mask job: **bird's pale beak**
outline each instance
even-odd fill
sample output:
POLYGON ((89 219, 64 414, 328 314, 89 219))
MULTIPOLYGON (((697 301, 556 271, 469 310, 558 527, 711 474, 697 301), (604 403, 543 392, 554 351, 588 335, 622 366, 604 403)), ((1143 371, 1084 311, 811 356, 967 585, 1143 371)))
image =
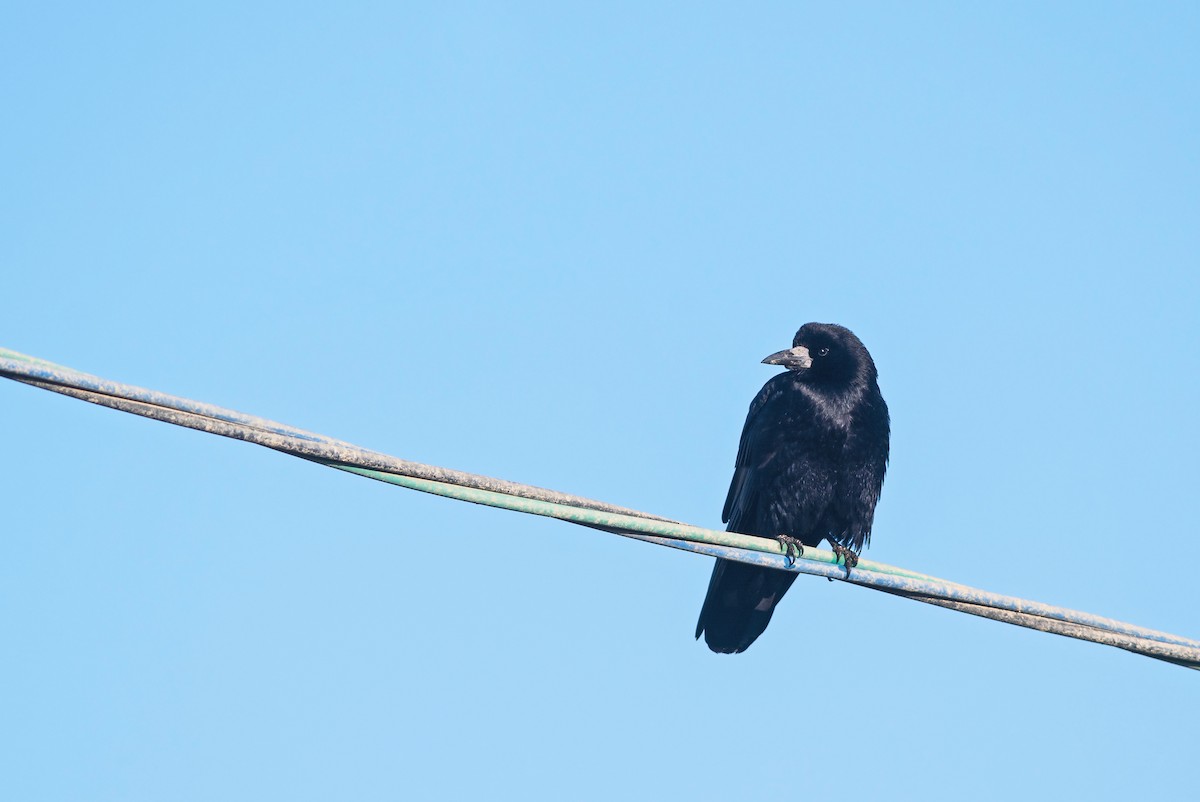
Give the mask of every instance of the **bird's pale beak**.
POLYGON ((762 364, 778 365, 783 366, 790 370, 797 371, 808 369, 812 364, 812 358, 807 348, 803 346, 797 346, 790 349, 780 351, 770 355, 762 360, 762 364))

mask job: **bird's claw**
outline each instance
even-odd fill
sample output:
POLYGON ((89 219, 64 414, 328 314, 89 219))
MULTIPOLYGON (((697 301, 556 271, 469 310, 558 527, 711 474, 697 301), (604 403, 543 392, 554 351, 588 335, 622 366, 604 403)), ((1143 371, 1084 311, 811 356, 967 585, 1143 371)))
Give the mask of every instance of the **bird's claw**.
POLYGON ((795 558, 802 557, 804 553, 804 549, 803 545, 798 539, 781 533, 774 538, 781 544, 786 563, 789 567, 795 563, 795 558))
POLYGON ((837 543, 831 543, 831 549, 840 560, 844 566, 846 573, 846 578, 849 578, 851 569, 857 566, 859 558, 857 553, 837 543))

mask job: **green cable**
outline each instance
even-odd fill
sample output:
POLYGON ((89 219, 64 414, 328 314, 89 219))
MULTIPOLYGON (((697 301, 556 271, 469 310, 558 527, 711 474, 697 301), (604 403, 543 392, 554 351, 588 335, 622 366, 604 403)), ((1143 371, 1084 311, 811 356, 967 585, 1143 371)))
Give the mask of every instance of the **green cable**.
MULTIPOLYGON (((605 512, 559 504, 369 469, 314 458, 319 464, 391 484, 440 496, 487 506, 562 520, 591 527, 631 531, 652 536, 725 546, 773 554, 784 554, 781 544, 772 538, 753 536, 720 530, 707 529, 691 525, 605 512)), ((855 568, 882 574, 921 580, 945 582, 932 576, 861 558, 855 568)), ((806 546, 800 559, 834 565, 843 565, 840 557, 828 550, 806 546)))

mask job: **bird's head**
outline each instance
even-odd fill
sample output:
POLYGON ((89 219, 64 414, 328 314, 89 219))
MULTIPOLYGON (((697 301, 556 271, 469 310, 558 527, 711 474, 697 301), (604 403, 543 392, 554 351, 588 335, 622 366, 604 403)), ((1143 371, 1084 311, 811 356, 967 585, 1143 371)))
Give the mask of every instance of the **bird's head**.
POLYGON ((764 364, 780 365, 795 373, 806 383, 846 387, 860 383, 868 383, 876 379, 875 365, 864 345, 849 329, 835 324, 807 323, 795 334, 792 348, 774 353, 762 360, 764 364))

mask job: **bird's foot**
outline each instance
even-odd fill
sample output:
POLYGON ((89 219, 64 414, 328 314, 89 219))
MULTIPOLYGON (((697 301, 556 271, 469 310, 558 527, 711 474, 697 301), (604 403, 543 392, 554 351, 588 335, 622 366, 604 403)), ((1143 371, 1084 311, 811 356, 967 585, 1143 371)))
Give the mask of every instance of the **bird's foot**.
POLYGON ((834 553, 841 561, 844 566, 846 573, 846 578, 849 578, 851 569, 857 566, 859 558, 856 552, 837 543, 831 543, 831 549, 834 553))
POLYGON ((774 538, 781 544, 785 558, 786 564, 790 566, 794 564, 795 558, 803 556, 804 550, 804 546, 798 539, 781 533, 774 538))

